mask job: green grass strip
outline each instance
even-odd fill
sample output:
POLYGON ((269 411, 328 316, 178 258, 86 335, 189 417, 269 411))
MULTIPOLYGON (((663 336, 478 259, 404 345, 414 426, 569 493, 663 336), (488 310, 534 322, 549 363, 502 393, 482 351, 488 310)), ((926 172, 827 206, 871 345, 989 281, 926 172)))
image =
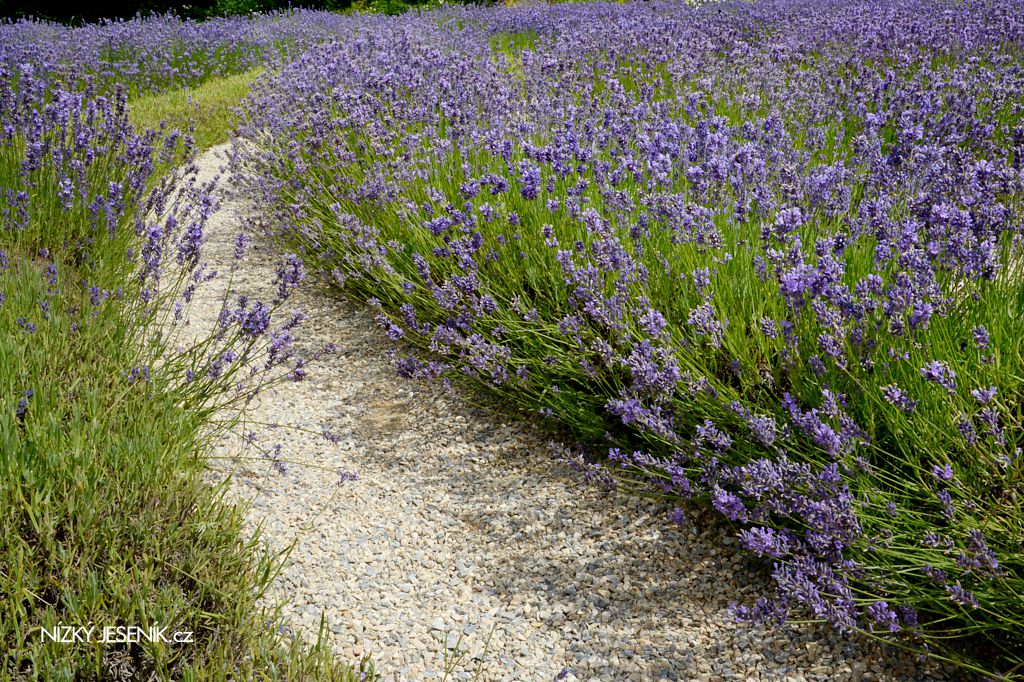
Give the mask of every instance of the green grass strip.
POLYGON ((132 98, 129 103, 129 119, 137 129, 157 128, 164 123, 168 129, 178 129, 184 132, 191 132, 199 149, 205 149, 228 141, 233 109, 248 94, 251 83, 264 72, 261 67, 242 73, 210 80, 195 88, 181 88, 157 94, 148 94, 132 98))

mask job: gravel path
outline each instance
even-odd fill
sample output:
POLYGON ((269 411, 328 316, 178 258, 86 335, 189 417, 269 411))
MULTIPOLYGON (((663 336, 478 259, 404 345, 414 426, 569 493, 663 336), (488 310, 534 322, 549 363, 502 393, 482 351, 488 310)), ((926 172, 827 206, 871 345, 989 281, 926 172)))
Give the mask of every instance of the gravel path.
MULTIPOLYGON (((212 459, 212 480, 233 474, 228 498, 252 503, 246 517, 251 529, 262 523, 265 539, 274 550, 296 544, 273 590, 292 631, 314 636, 323 613, 336 654, 348 660, 370 652, 384 681, 442 680, 448 667, 451 680, 551 680, 568 666, 567 680, 852 680, 943 679, 939 673, 858 640, 842 639, 820 627, 795 627, 768 633, 734 624, 726 608, 765 591, 767 585, 730 546, 723 527, 708 517, 697 518, 681 530, 667 522, 665 507, 583 486, 549 456, 547 446, 533 425, 478 408, 438 388, 398 379, 386 351, 391 346, 365 309, 306 290, 291 299, 310 317, 300 328, 302 345, 337 344, 339 350, 310 369, 307 380, 282 384, 260 396, 248 415, 253 422, 281 423, 282 428, 254 427, 265 445, 282 444, 284 457, 313 465, 291 464, 283 475, 259 461, 212 459), (338 470, 357 472, 361 479, 339 484, 338 470), (317 435, 326 428, 341 437, 336 445, 317 435), (453 663, 455 645, 465 654, 453 663)), ((232 242, 246 207, 243 198, 227 196, 209 225, 206 256, 214 267, 226 270, 232 257, 232 242)), ((271 298, 272 267, 268 258, 254 255, 233 282, 234 292, 271 298)), ((191 328, 201 331, 214 323, 225 282, 198 296, 190 311, 191 328)), ((226 145, 206 152, 198 162, 207 178, 225 163, 226 145)), ((232 455, 244 450, 241 440, 230 436, 215 454, 232 455)))

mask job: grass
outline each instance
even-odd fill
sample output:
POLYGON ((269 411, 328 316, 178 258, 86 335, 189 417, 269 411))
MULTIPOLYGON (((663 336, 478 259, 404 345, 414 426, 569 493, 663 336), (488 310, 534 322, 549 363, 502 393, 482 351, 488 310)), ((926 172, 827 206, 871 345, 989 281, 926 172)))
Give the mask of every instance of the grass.
POLYGON ((129 119, 138 129, 155 128, 164 123, 167 128, 191 132, 199 149, 205 149, 228 141, 231 122, 232 109, 247 95, 252 82, 263 73, 262 67, 238 74, 209 80, 195 88, 181 88, 156 94, 148 94, 132 98, 129 103, 129 119))
MULTIPOLYGON (((21 396, 28 386, 34 391, 22 421, 13 398, 5 401, 0 426, 1 497, 6 512, 0 525, 0 604, 0 632, 7 675, 52 680, 100 678, 118 668, 182 679, 215 680, 242 674, 243 679, 318 677, 344 680, 346 673, 319 645, 308 650, 297 643, 285 644, 276 630, 276 617, 255 604, 277 572, 279 558, 265 554, 258 536, 246 538, 241 531, 242 510, 223 504, 220 492, 200 480, 203 462, 202 422, 176 404, 174 393, 140 383, 126 388, 122 373, 137 362, 132 330, 119 319, 106 320, 76 338, 67 333, 68 320, 53 318, 28 339, 25 334, 4 333, 0 348, 8 362, 1 380, 5 396, 21 396), (78 626, 157 625, 194 633, 191 644, 67 644, 44 641, 40 629, 64 624, 78 626)), ((20 294, 6 303, 0 329, 16 329, 16 317, 30 314, 45 286, 40 268, 24 261, 3 274, 3 290, 20 294)))
MULTIPOLYGON (((364 680, 359 671, 331 657, 323 629, 313 645, 283 635, 279 610, 262 607, 259 601, 280 569, 283 556, 268 553, 259 536, 242 532, 243 508, 224 503, 224 485, 211 487, 201 477, 211 439, 232 423, 213 424, 208 401, 176 383, 165 349, 147 342, 152 312, 142 301, 143 283, 125 253, 140 246, 133 225, 146 207, 145 194, 156 189, 180 157, 151 155, 157 170, 150 175, 148 160, 134 166, 109 145, 84 177, 82 197, 73 193, 63 208, 56 192, 62 172, 49 156, 28 177, 21 172, 26 145, 16 140, 0 147, 0 186, 30 190, 24 212, 5 210, 0 235, 0 497, 0 680, 175 679, 187 680, 258 679, 364 680), (126 195, 110 229, 98 229, 84 203, 116 181, 128 187, 141 178, 141 190, 126 195), (104 627, 165 627, 167 637, 179 631, 189 641, 127 641, 99 643, 104 627), (86 641, 58 642, 43 635, 63 626, 96 629, 86 641)), ((132 121, 141 127, 160 119, 192 129, 202 146, 225 140, 231 105, 244 93, 255 71, 206 84, 193 93, 195 108, 184 91, 133 101, 132 121)), ((129 125, 110 108, 100 117, 119 126, 129 125)), ((373 669, 366 660, 361 667, 372 679, 373 669)), ((57 145, 60 133, 46 139, 57 145)))

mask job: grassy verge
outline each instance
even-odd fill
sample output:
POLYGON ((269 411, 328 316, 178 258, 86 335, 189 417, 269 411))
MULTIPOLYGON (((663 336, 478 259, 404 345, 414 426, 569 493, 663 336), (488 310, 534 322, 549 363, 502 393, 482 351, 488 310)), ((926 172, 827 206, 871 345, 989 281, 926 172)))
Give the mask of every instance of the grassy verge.
MULTIPOLYGON (((11 191, 0 196, 0 510, 0 679, 84 680, 89 679, 366 679, 330 656, 322 637, 314 647, 284 637, 278 613, 257 605, 280 566, 280 557, 267 555, 259 538, 242 533, 242 510, 222 502, 222 489, 209 487, 201 478, 216 397, 235 381, 229 369, 221 380, 180 381, 183 367, 145 331, 187 278, 171 282, 152 265, 162 253, 179 254, 188 237, 174 231, 167 212, 154 219, 147 209, 172 196, 162 176, 180 160, 156 135, 135 135, 117 103, 107 102, 90 111, 83 103, 62 105, 62 113, 75 123, 76 147, 72 151, 68 131, 55 125, 40 132, 45 153, 26 165, 27 141, 19 134, 0 143, 0 186, 11 191), (143 627, 145 635, 104 628, 143 627), (164 628, 151 642, 149 628, 164 628)), ((197 90, 200 140, 211 145, 224 133, 230 101, 243 89, 249 75, 197 90)), ((182 120, 185 99, 171 95, 134 107, 135 122, 147 122, 147 116, 182 120)), ((195 225, 195 215, 178 212, 179 224, 195 225)))
POLYGON ((254 69, 243 73, 210 80, 195 88, 181 88, 157 94, 140 96, 132 99, 129 104, 129 119, 137 129, 154 128, 165 122, 167 128, 192 132, 197 148, 204 149, 228 141, 232 110, 248 92, 251 83, 262 73, 263 69, 254 69))

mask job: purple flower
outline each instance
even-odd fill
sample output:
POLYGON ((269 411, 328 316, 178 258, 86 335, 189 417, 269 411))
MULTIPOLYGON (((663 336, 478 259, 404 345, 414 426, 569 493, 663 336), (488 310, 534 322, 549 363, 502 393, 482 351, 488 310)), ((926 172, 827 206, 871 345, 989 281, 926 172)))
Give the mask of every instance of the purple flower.
POLYGON ((459 190, 460 196, 467 201, 476 197, 480 190, 481 186, 479 182, 473 179, 469 179, 461 184, 459 190))
POLYGON ((921 375, 928 381, 936 383, 945 388, 952 394, 956 388, 956 374, 945 361, 934 360, 926 365, 920 371, 921 375))
POLYGON ((256 302, 251 309, 243 312, 240 322, 241 329, 243 336, 251 340, 259 337, 267 332, 270 324, 270 308, 262 302, 256 302))
POLYGON ((1000 566, 995 551, 989 548, 981 531, 977 529, 973 529, 968 532, 969 542, 969 550, 974 560, 975 567, 990 575, 1000 575, 1000 566))
POLYGON ((481 178, 481 185, 488 187, 491 194, 496 195, 501 194, 508 191, 509 187, 508 181, 504 177, 493 174, 487 174, 481 178))
POLYGON ((947 463, 941 466, 933 465, 932 470, 932 474, 937 478, 944 481, 952 481, 954 474, 950 463, 947 463))
POLYGON ((702 425, 697 426, 694 441, 694 445, 698 447, 705 445, 709 445, 715 452, 722 453, 729 449, 732 444, 732 440, 728 435, 716 428, 711 420, 705 419, 702 425))
POLYGON ((282 260, 275 269, 275 282, 278 288, 278 300, 285 300, 289 295, 291 290, 297 287, 305 279, 305 273, 303 261, 299 256, 293 253, 288 253, 283 256, 282 260))
POLYGON ((289 329, 277 330, 272 336, 268 350, 268 358, 265 364, 266 369, 281 363, 291 356, 294 342, 294 337, 289 329))
POLYGON ((868 616, 873 620, 874 624, 880 625, 892 632, 898 632, 900 629, 896 612, 891 609, 886 601, 879 601, 869 606, 867 610, 868 616))
POLYGON ((360 475, 354 471, 340 470, 338 479, 337 483, 339 486, 343 485, 347 482, 357 481, 360 480, 360 475))
POLYGON ((719 321, 715 310, 711 303, 705 302, 690 311, 687 321, 696 334, 707 337, 711 346, 718 349, 722 344, 724 328, 726 321, 719 321))
POLYGON ((23 396, 19 400, 17 405, 15 414, 16 418, 19 422, 23 422, 28 409, 29 401, 34 395, 34 392, 31 388, 24 391, 23 396))
POLYGON ((639 320, 641 327, 652 337, 656 337, 660 336, 668 324, 664 316, 658 311, 653 308, 648 308, 644 315, 639 320))
POLYGON ((293 381, 302 381, 306 376, 306 372, 304 366, 304 361, 302 358, 298 358, 295 362, 295 366, 289 374, 289 379, 293 381))
POLYGON ((698 292, 703 294, 706 289, 710 286, 711 283, 709 267, 695 269, 693 275, 693 282, 698 292))
POLYGON ((913 628, 918 626, 918 614, 916 610, 908 606, 901 605, 896 608, 901 618, 907 627, 913 628))
POLYGON ((774 529, 766 527, 756 527, 748 529, 740 531, 741 544, 746 548, 759 556, 768 556, 778 559, 785 557, 790 551, 790 544, 786 536, 774 529))
POLYGON ((948 521, 952 521, 955 515, 955 506, 952 501, 950 493, 946 490, 942 490, 937 493, 937 497, 942 505, 943 509, 942 514, 948 521))
POLYGON ((375 316, 375 320, 385 331, 385 335, 390 339, 394 341, 399 340, 405 336, 405 331, 384 314, 379 314, 375 316))
POLYGON ((787 240, 789 236, 804 224, 804 218, 799 208, 795 207, 790 207, 780 211, 776 217, 774 223, 765 225, 762 229, 761 238, 765 241, 776 240, 782 242, 787 240))
POLYGON ((962 606, 967 606, 979 609, 980 605, 973 593, 965 590, 958 581, 957 583, 946 586, 946 590, 954 602, 962 606))
POLYGON ((715 484, 713 491, 712 503, 715 509, 732 521, 746 522, 748 518, 748 511, 740 498, 715 484))
POLYGON ((778 437, 778 428, 774 418, 766 415, 756 415, 748 410, 738 401, 732 401, 729 406, 732 411, 743 419, 749 428, 753 437, 765 445, 771 446, 775 442, 778 437))
POLYGON ((973 338, 976 346, 979 350, 984 350, 988 349, 990 340, 989 333, 985 326, 981 325, 974 328, 972 331, 973 338))
POLYGON ((972 389, 971 394, 976 400, 982 404, 988 404, 997 394, 997 388, 993 386, 986 389, 972 389))
POLYGON ((770 622, 780 625, 785 624, 789 610, 782 599, 767 599, 762 597, 757 599, 754 606, 738 605, 730 605, 730 611, 738 622, 757 624, 762 624, 770 622))
POLYGON ((681 376, 676 357, 665 348, 652 344, 650 340, 644 339, 641 343, 634 345, 628 357, 618 361, 628 369, 633 381, 630 389, 632 394, 657 399, 672 395, 681 376))
POLYGON ((270 455, 272 469, 281 475, 286 475, 288 468, 287 464, 282 457, 282 444, 275 444, 271 457, 270 455))
MULTIPOLYGON (((214 380, 218 379, 222 376, 224 368, 234 362, 238 357, 236 353, 230 349, 225 351, 218 356, 209 360, 209 366, 207 370, 207 375, 214 380)), ((133 370, 132 382, 136 378, 133 370)))
POLYGON ((241 260, 244 256, 251 242, 250 238, 245 232, 240 232, 235 236, 234 243, 234 258, 237 260, 241 260))
POLYGON ((969 445, 974 446, 978 441, 978 437, 975 429, 972 423, 966 419, 960 419, 957 424, 958 430, 967 443, 969 445))
MULTIPOLYGON (((133 367, 131 371, 127 375, 128 383, 133 384, 141 378, 147 383, 150 381, 150 371, 148 366, 144 366, 142 367, 133 367)), ((230 350, 226 352, 234 355, 230 350)))
POLYGON ((930 563, 925 563, 921 571, 936 585, 945 585, 948 581, 948 576, 944 570, 934 568, 930 563))
POLYGON ((541 179, 541 172, 539 168, 524 162, 520 166, 520 180, 521 186, 520 191, 523 198, 527 200, 535 200, 539 195, 541 179))
POLYGON ((761 319, 759 327, 762 333, 768 338, 775 339, 779 334, 779 329, 777 323, 773 320, 767 317, 761 319))
POLYGON ((802 411, 789 393, 785 392, 783 396, 783 406, 789 411, 794 423, 799 427, 802 432, 811 438, 813 442, 828 452, 831 456, 837 457, 857 444, 858 438, 849 439, 845 438, 843 433, 837 432, 835 428, 824 422, 819 415, 819 411, 815 409, 806 412, 802 411))
POLYGON ((183 232, 178 242, 177 262, 180 264, 186 264, 193 265, 198 262, 204 240, 203 224, 197 221, 190 224, 183 232))

